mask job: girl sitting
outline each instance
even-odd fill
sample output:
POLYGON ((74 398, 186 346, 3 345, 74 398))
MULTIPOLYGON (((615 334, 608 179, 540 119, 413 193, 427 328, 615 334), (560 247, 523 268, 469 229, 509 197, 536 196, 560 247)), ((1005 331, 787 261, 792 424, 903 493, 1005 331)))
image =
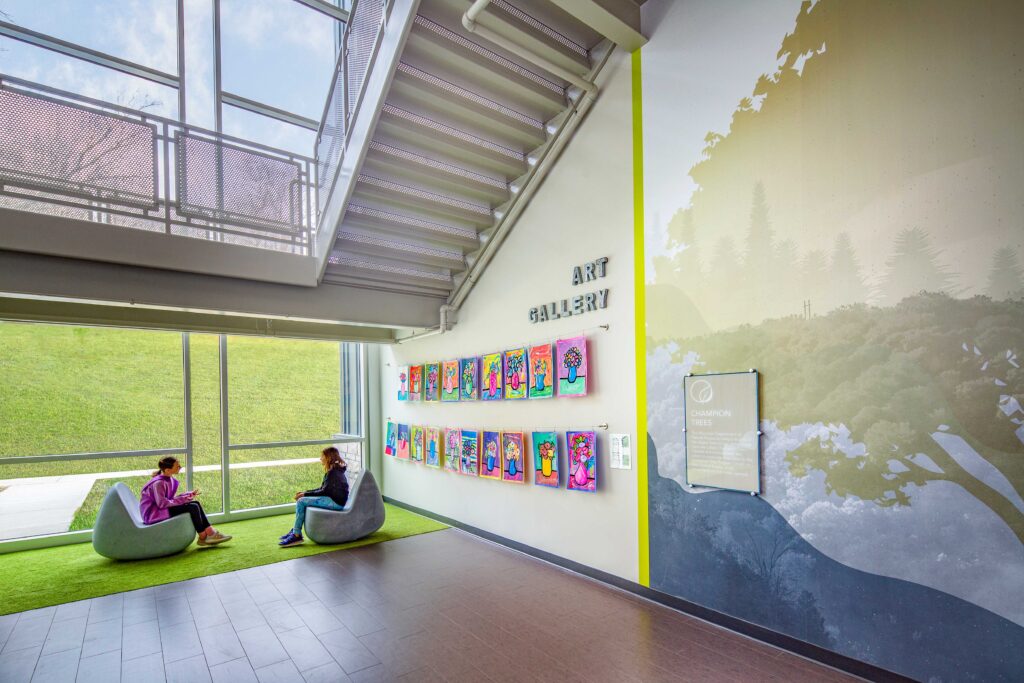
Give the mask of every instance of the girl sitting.
POLYGON ((280 547, 288 547, 303 543, 302 529, 304 525, 307 507, 315 507, 338 511, 343 510, 349 496, 349 486, 346 474, 347 465, 342 459, 337 448, 329 447, 323 450, 320 459, 325 471, 321 487, 313 490, 296 493, 296 515, 293 529, 280 538, 280 547))
POLYGON ((181 470, 181 464, 175 457, 169 456, 160 460, 151 480, 144 485, 141 492, 140 509, 145 524, 153 524, 183 514, 188 514, 191 518, 198 537, 197 546, 211 546, 230 540, 232 536, 221 534, 211 526, 200 503, 194 499, 201 493, 198 489, 175 496, 180 483, 173 477, 181 470))

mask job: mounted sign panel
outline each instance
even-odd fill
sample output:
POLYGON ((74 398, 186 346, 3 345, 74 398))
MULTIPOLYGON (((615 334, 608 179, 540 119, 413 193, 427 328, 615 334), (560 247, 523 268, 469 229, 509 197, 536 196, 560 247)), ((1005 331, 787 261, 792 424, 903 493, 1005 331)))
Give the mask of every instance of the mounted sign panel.
POLYGON ((755 369, 745 372, 685 376, 683 381, 684 397, 684 437, 686 453, 686 481, 688 486, 705 486, 747 492, 753 495, 760 493, 759 375, 755 369))

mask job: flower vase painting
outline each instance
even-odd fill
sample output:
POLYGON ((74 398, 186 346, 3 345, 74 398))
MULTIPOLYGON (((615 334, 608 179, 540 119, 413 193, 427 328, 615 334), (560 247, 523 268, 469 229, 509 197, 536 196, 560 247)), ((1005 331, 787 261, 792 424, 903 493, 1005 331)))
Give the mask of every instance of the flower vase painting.
POLYGON ((385 454, 391 456, 397 455, 397 430, 396 423, 388 421, 386 427, 385 454))
POLYGON ((408 460, 410 456, 410 437, 409 426, 404 424, 399 424, 397 427, 397 459, 408 460))
POLYGON ((559 484, 558 449, 557 433, 553 431, 532 432, 532 446, 534 458, 535 485, 558 488, 559 484))
POLYGON ((409 381, 408 400, 411 402, 417 402, 422 400, 422 390, 423 366, 411 366, 409 370, 409 381))
POLYGON ((409 366, 404 366, 399 368, 399 385, 397 397, 398 401, 408 401, 409 397, 409 366))
POLYGON ((425 453, 425 465, 434 468, 441 468, 441 456, 442 450, 441 433, 438 428, 427 427, 424 429, 425 453))
POLYGON ((585 396, 587 392, 587 380, 588 372, 586 340, 585 335, 573 338, 557 340, 558 395, 569 397, 585 396))
POLYGON ((460 373, 458 360, 444 361, 441 368, 442 379, 441 396, 441 402, 451 402, 460 400, 460 373))
POLYGON ((566 437, 568 456, 569 470, 568 489, 590 492, 596 492, 597 467, 596 434, 592 431, 568 431, 566 437))
POLYGON ((502 440, 503 462, 502 477, 503 481, 518 483, 525 483, 525 476, 524 441, 522 432, 502 432, 502 440))
POLYGON ((481 368, 481 378, 482 382, 481 395, 482 400, 499 400, 503 398, 503 358, 501 353, 486 354, 482 357, 481 368))
POLYGON ((501 480, 502 476, 502 456, 501 437, 500 432, 490 431, 484 431, 482 440, 480 470, 480 477, 495 479, 501 480))
POLYGON ((472 476, 478 476, 479 468, 479 451, 480 445, 479 436, 479 432, 462 430, 462 447, 460 465, 460 472, 465 475, 472 476))
POLYGON ((420 426, 410 426, 410 459, 414 462, 423 463, 424 459, 424 429, 420 426))
POLYGON ((460 399, 463 401, 474 401, 479 399, 480 395, 480 360, 478 356, 471 358, 466 358, 459 361, 460 367, 461 384, 460 389, 460 399))
POLYGON ((527 397, 527 352, 525 348, 520 348, 506 351, 504 355, 504 373, 505 387, 504 398, 509 399, 522 399, 527 397))
POLYGON ((554 364, 551 343, 529 348, 529 381, 528 394, 530 399, 540 399, 551 398, 554 394, 554 364))
POLYGON ((440 365, 437 363, 428 363, 423 366, 424 384, 424 401, 431 402, 439 401, 440 397, 440 388, 439 384, 440 374, 440 365))
POLYGON ((444 470, 452 472, 459 472, 460 468, 460 461, 462 445, 461 429, 447 429, 445 432, 444 457, 444 470))

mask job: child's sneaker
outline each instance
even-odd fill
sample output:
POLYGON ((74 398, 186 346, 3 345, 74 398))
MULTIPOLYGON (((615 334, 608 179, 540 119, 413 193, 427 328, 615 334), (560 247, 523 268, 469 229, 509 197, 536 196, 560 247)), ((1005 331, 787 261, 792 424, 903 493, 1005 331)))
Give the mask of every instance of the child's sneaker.
POLYGON ((292 534, 292 530, 289 530, 287 533, 279 537, 279 540, 282 541, 292 534))
POLYGON ((200 545, 205 545, 210 546, 219 544, 231 540, 232 536, 223 534, 218 531, 214 531, 206 536, 205 539, 200 539, 198 543, 200 545))
POLYGON ((305 541, 302 536, 293 532, 289 532, 286 536, 282 538, 278 545, 283 548, 301 544, 305 541))

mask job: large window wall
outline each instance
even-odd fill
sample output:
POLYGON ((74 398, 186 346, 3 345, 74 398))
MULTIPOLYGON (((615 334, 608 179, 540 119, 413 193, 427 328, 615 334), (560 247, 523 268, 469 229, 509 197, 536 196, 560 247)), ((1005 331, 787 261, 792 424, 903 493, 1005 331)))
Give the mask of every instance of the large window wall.
POLYGON ((290 505, 295 491, 316 486, 322 476, 317 459, 324 445, 338 445, 354 473, 361 469, 366 446, 365 349, 357 343, 0 322, 0 549, 86 539, 93 522, 104 495, 113 482, 123 481, 138 493, 162 455, 177 455, 184 465, 181 477, 186 487, 199 487, 204 506, 223 520, 279 512, 274 506, 290 505))

